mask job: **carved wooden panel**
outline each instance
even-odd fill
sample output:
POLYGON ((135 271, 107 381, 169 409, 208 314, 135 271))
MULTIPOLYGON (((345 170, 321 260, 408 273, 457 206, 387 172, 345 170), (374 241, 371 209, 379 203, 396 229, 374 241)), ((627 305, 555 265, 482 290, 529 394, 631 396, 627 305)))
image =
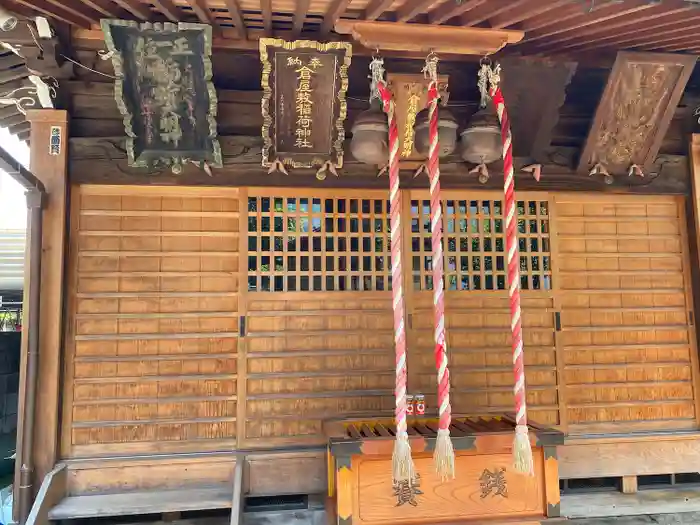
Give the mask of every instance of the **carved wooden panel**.
POLYGON ((576 70, 577 64, 573 62, 556 62, 534 59, 511 58, 507 57, 500 61, 502 66, 502 90, 512 118, 511 123, 515 155, 528 156, 543 163, 547 160, 543 153, 550 144, 554 129, 559 119, 559 111, 566 98, 566 90, 576 70))
POLYGON ((655 159, 697 58, 689 55, 619 52, 597 110, 579 162, 579 171, 585 172, 598 163, 612 174, 627 173, 633 163, 647 170, 655 159))
POLYGON ((637 429, 682 429, 696 426, 698 417, 696 387, 698 367, 694 330, 689 318, 693 307, 689 287, 689 268, 684 205, 680 199, 673 197, 616 197, 556 195, 559 299, 561 306, 561 334, 569 432, 628 432, 637 429))

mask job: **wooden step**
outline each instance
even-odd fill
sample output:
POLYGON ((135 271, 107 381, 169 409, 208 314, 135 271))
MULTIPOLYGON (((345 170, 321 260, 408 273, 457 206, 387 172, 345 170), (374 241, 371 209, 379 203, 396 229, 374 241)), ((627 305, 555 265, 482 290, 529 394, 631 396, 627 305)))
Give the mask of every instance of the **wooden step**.
POLYGON ((232 502, 232 492, 230 487, 223 485, 219 487, 141 492, 133 492, 105 495, 87 495, 67 497, 49 511, 49 520, 60 520, 139 515, 189 511, 210 510, 231 508, 232 502))

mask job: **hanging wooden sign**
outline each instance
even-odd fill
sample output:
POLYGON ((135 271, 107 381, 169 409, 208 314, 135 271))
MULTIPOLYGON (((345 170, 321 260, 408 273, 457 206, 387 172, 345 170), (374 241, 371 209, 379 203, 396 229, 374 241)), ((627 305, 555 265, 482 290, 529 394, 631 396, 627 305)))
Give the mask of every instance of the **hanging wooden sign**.
MULTIPOLYGON (((403 74, 387 73, 387 79, 393 93, 396 106, 396 115, 399 132, 399 149, 402 161, 423 161, 426 157, 416 151, 414 142, 415 134, 415 123, 417 114, 426 107, 428 86, 429 80, 422 74, 403 74)), ((446 93, 449 77, 440 75, 438 90, 442 93, 446 93)))
POLYGON ((211 27, 206 25, 183 23, 142 23, 120 20, 103 20, 101 24, 115 70, 115 97, 124 121, 129 165, 135 167, 170 167, 174 173, 179 173, 185 163, 192 162, 205 168, 222 166, 222 154, 216 135, 217 96, 212 82, 211 49, 211 27))
POLYGON ((264 38, 260 40, 260 57, 262 64, 262 111, 263 117, 262 136, 263 140, 262 166, 283 171, 285 166, 296 168, 320 168, 319 173, 326 170, 333 172, 343 165, 344 122, 347 114, 346 94, 348 86, 348 70, 351 60, 352 48, 350 43, 332 42, 323 44, 313 41, 288 41, 264 38))

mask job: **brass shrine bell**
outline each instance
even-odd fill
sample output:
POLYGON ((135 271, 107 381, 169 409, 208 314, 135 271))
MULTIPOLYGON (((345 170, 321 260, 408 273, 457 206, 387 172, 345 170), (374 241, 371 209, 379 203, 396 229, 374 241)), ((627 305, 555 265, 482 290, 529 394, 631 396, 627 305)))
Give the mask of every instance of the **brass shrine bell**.
POLYGON ((370 105, 370 109, 363 111, 357 118, 353 124, 352 129, 352 139, 350 145, 350 149, 354 158, 363 163, 372 165, 383 166, 387 164, 389 155, 388 141, 389 129, 387 115, 375 104, 370 105))
MULTIPOLYGON (((458 123, 453 114, 447 109, 443 107, 438 107, 438 137, 439 157, 444 157, 453 153, 456 147, 458 123)), ((429 120, 429 108, 425 108, 418 113, 415 120, 414 129, 414 143, 416 151, 421 155, 428 156, 430 143, 429 120)))
POLYGON ((488 164, 502 158, 502 144, 501 131, 497 115, 488 107, 477 111, 471 118, 467 126, 460 135, 461 139, 461 156, 464 161, 476 164, 488 164))

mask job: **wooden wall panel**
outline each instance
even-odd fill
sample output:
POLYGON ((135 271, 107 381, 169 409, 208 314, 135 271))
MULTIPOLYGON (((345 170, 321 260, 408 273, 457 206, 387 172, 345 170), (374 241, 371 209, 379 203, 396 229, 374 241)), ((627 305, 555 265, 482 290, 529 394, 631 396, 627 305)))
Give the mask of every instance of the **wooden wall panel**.
POLYGON ((321 427, 323 419, 363 414, 390 415, 393 409, 394 361, 388 234, 388 211, 385 192, 344 192, 341 198, 316 190, 283 190, 250 188, 248 200, 248 275, 246 335, 243 339, 246 355, 245 447, 325 443, 321 427))
POLYGON ((239 192, 235 189, 80 186, 74 191, 71 233, 71 255, 74 286, 68 331, 66 371, 67 391, 64 413, 64 454, 70 456, 90 455, 102 452, 138 452, 213 449, 235 445, 237 405, 239 274, 239 192))
MULTIPOLYGON (((446 328, 449 358, 452 409, 454 413, 477 414, 512 412, 514 408, 509 306, 506 288, 504 224, 502 194, 494 192, 450 192, 443 192, 443 230, 445 238, 446 328)), ((550 425, 560 425, 553 301, 552 250, 550 243, 550 207, 548 195, 520 193, 518 202, 522 292, 528 411, 533 420, 550 425)), ((409 394, 425 394, 429 413, 437 410, 436 375, 434 356, 432 282, 432 257, 430 237, 429 203, 425 192, 411 192, 411 222, 404 235, 410 239, 409 294, 409 394)))
POLYGON ((688 291, 689 275, 685 236, 685 215, 681 199, 670 197, 618 197, 557 195, 558 262, 560 270, 560 294, 568 420, 570 433, 599 431, 612 433, 655 428, 684 428, 695 426, 697 415, 694 382, 698 373, 694 332, 689 320, 693 305, 688 291))

